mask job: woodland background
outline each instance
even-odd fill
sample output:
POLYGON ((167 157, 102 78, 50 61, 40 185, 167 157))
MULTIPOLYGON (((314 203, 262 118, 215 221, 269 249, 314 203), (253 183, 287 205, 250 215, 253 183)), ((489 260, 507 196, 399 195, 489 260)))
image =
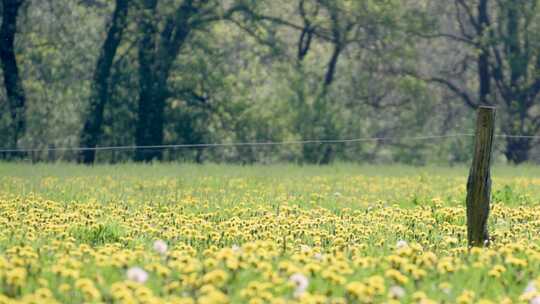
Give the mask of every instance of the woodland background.
MULTIPOLYGON (((0 155, 4 160, 110 162, 166 160, 253 163, 289 162, 326 164, 335 161, 347 161, 375 163, 396 162, 419 165, 430 163, 463 163, 470 160, 473 138, 465 136, 419 141, 405 139, 421 135, 470 133, 474 131, 475 108, 481 105, 497 106, 498 134, 540 136, 540 9, 538 1, 530 0, 221 0, 1 0, 0 57, 0 149, 33 149, 29 151, 3 151, 0 155), (286 141, 310 139, 348 139, 362 137, 392 137, 396 140, 354 143, 182 149, 128 149, 116 151, 71 150, 62 148, 110 146, 286 141)), ((499 138, 496 142, 496 160, 515 164, 540 161, 537 138, 499 138)))

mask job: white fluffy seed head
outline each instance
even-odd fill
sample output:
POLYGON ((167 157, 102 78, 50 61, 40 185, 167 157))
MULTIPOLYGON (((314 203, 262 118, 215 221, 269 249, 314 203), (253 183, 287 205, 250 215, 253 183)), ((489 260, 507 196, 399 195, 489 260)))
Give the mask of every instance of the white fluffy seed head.
MULTIPOLYGON (((523 292, 523 295, 533 295, 537 293, 538 292, 538 288, 536 283, 534 282, 536 281, 530 281, 526 287, 523 292)), ((537 295, 529 299, 529 304, 540 304, 540 296, 537 295)))
POLYGON ((399 240, 396 244, 396 248, 398 249, 408 247, 408 243, 404 240, 399 240))
POLYGON ((406 292, 404 288, 400 286, 391 286, 389 290, 390 296, 393 298, 399 299, 403 297, 404 297, 406 292))
POLYGON ((530 281, 526 287, 524 291, 524 293, 533 293, 537 291, 537 289, 536 285, 534 281, 530 281))
POLYGON ((146 282, 148 278, 148 274, 146 271, 139 267, 131 267, 127 272, 127 278, 130 280, 141 284, 146 282))
POLYGON ((321 253, 315 253, 314 256, 313 256, 315 260, 322 261, 324 257, 321 253))
POLYGON ((161 254, 165 254, 167 251, 168 247, 166 242, 162 240, 156 240, 153 244, 153 249, 157 252, 161 254))
POLYGON ((304 275, 299 273, 294 273, 289 279, 289 281, 293 283, 295 286, 294 297, 298 298, 299 297, 305 292, 309 284, 309 282, 308 278, 304 275))

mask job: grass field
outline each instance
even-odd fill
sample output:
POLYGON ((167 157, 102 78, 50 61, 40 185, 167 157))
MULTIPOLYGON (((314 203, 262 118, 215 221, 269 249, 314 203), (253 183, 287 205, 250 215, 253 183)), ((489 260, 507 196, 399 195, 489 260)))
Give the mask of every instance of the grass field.
POLYGON ((489 226, 493 242, 489 249, 467 249, 464 204, 467 168, 338 165, 327 167, 303 167, 284 165, 246 167, 218 165, 125 165, 86 167, 65 164, 50 165, 0 164, 0 303, 34 302, 93 303, 468 303, 539 303, 540 287, 540 167, 494 167, 493 172, 493 205, 489 226))

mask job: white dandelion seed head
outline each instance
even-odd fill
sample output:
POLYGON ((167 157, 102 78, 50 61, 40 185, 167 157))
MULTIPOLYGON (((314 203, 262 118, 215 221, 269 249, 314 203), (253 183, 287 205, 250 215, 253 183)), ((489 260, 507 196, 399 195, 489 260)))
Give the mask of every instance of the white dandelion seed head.
POLYGON ((398 242, 396 244, 396 249, 404 248, 408 247, 408 243, 404 240, 398 240, 398 242))
POLYGON ((306 290, 309 284, 309 282, 308 278, 304 275, 299 273, 294 273, 289 279, 289 281, 293 283, 295 286, 294 297, 300 297, 306 290))
POLYGON ((539 295, 535 295, 538 291, 538 288, 535 282, 536 281, 530 281, 527 285, 523 292, 523 295, 529 295, 534 295, 532 298, 530 298, 529 303, 530 304, 540 304, 540 297, 539 295))
POLYGON ((403 297, 404 297, 406 292, 404 288, 400 286, 391 286, 389 290, 390 296, 393 298, 399 299, 403 297))
POLYGON ((536 285, 534 281, 530 281, 526 287, 524 291, 524 293, 533 293, 537 291, 537 289, 536 285))
POLYGON ((141 284, 146 282, 148 278, 148 274, 146 271, 139 267, 131 267, 127 272, 127 278, 130 280, 141 284))
POLYGON ((153 249, 157 252, 161 254, 165 254, 167 251, 168 247, 166 242, 162 240, 156 240, 153 244, 153 249))
POLYGON ((233 244, 231 248, 234 253, 235 251, 235 253, 240 251, 240 249, 241 249, 239 245, 235 244, 233 244))
POLYGON ((319 261, 323 260, 324 256, 320 253, 315 253, 313 257, 314 259, 319 261))

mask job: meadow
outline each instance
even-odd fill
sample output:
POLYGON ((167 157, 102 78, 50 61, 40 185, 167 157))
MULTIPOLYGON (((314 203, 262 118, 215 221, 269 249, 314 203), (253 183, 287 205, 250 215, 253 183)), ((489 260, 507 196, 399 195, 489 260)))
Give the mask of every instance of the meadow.
POLYGON ((337 303, 540 303, 540 168, 496 166, 493 170, 493 200, 489 228, 493 242, 488 249, 467 249, 464 205, 467 168, 337 165, 325 167, 284 165, 258 166, 157 164, 153 165, 123 165, 86 167, 66 164, 37 165, 2 163, 0 167, 0 303, 337 303))

